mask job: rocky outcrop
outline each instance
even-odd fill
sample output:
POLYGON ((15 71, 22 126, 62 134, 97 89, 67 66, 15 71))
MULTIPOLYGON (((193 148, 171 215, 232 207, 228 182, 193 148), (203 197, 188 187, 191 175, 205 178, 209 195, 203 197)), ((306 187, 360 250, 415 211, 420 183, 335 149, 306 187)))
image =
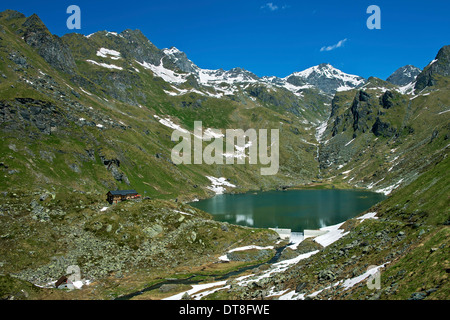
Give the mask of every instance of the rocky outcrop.
POLYGON ((24 39, 27 44, 36 49, 40 56, 55 68, 68 73, 73 73, 76 66, 72 54, 59 37, 50 33, 47 28, 36 14, 33 14, 22 24, 24 39))
POLYGON ((159 49, 150 42, 140 30, 135 30, 127 29, 121 33, 118 40, 119 44, 118 48, 124 58, 130 58, 136 60, 140 62, 145 62, 150 63, 154 65, 160 65, 161 59, 165 56, 163 51, 159 49), (124 39, 123 41, 120 39, 124 39))
POLYGON ((192 73, 196 73, 198 71, 198 67, 190 60, 187 57, 185 53, 181 51, 174 47, 173 47, 169 49, 164 49, 164 53, 167 55, 177 68, 184 72, 192 73))
POLYGON ((354 137, 356 136, 358 131, 365 132, 370 128, 367 123, 371 118, 371 114, 373 114, 372 105, 369 100, 370 100, 371 96, 364 91, 360 90, 355 97, 353 101, 352 105, 350 109, 353 116, 353 123, 354 137))
POLYGON ((436 83, 436 76, 450 76, 450 44, 441 48, 435 58, 417 77, 415 88, 416 92, 430 86, 434 86, 436 83))
POLYGON ((286 90, 281 91, 281 92, 269 90, 267 87, 260 85, 256 85, 250 86, 247 89, 248 94, 253 97, 265 104, 269 104, 276 108, 281 108, 294 114, 294 115, 301 116, 301 111, 303 107, 298 99, 290 92, 286 90))
POLYGON ((273 256, 274 250, 270 249, 264 249, 262 250, 254 250, 236 251, 227 253, 227 258, 231 261, 244 261, 246 262, 262 260, 267 260, 273 256))
POLYGON ((398 69, 385 80, 389 82, 400 86, 408 85, 406 84, 413 82, 421 71, 422 70, 412 65, 407 65, 398 69))
POLYGON ((391 137, 395 135, 397 132, 397 130, 391 126, 388 122, 384 122, 378 117, 377 117, 375 122, 372 127, 372 132, 373 132, 375 136, 391 137))
MULTIPOLYGON (((27 126, 31 125, 38 129, 40 133, 50 135, 53 130, 57 130, 58 127, 63 127, 67 126, 67 123, 58 107, 47 101, 37 100, 30 98, 17 98, 12 101, 0 101, 0 122, 2 125, 2 129, 7 131, 20 130, 24 130, 27 126)), ((28 133, 32 136, 32 131, 28 133)))
POLYGON ((119 169, 120 165, 120 160, 115 158, 113 159, 107 159, 106 157, 101 155, 100 158, 105 167, 112 175, 116 181, 125 183, 130 186, 130 182, 128 178, 125 173, 124 173, 119 169))
POLYGON ((380 105, 385 109, 389 109, 399 104, 400 96, 399 92, 387 90, 380 98, 380 105))

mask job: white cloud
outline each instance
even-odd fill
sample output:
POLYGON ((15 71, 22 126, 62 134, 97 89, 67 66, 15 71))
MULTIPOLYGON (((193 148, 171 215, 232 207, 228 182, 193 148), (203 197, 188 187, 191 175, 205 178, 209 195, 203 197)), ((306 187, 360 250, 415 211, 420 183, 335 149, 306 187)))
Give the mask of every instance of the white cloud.
POLYGON ((275 5, 271 2, 267 3, 265 5, 261 6, 261 9, 265 9, 266 8, 270 10, 271 11, 275 11, 279 9, 280 8, 276 5, 275 5))
POLYGON ((323 51, 330 51, 343 46, 344 44, 347 40, 347 38, 346 38, 342 40, 341 40, 337 43, 333 45, 329 46, 325 46, 320 49, 321 53, 323 51))
POLYGON ((271 11, 275 11, 281 9, 279 10, 284 10, 289 8, 292 6, 284 4, 280 8, 280 6, 275 4, 271 2, 270 2, 261 6, 260 9, 266 9, 271 11))

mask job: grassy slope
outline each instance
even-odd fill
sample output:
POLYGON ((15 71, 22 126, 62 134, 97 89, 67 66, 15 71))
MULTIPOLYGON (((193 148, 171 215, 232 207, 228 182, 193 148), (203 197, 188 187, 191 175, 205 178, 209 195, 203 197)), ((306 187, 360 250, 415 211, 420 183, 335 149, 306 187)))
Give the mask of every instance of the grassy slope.
MULTIPOLYGON (((81 268, 97 270, 104 259, 80 246, 77 237, 90 241, 117 249, 123 246, 133 251, 148 245, 142 229, 162 223, 167 232, 176 233, 183 223, 168 219, 168 215, 174 204, 160 199, 204 197, 212 195, 204 188, 210 184, 205 175, 230 177, 239 190, 270 188, 297 180, 310 180, 317 167, 308 144, 295 145, 298 132, 307 133, 297 121, 291 121, 289 112, 278 112, 254 102, 245 105, 226 99, 205 98, 196 94, 174 97, 167 96, 163 91, 168 85, 141 67, 139 74, 134 71, 112 72, 75 58, 79 71, 77 85, 72 80, 74 76, 57 72, 20 38, 19 27, 25 18, 11 22, 2 21, 2 42, 0 70, 5 76, 0 83, 1 99, 7 110, 15 110, 12 120, 2 124, 0 187, 2 191, 0 223, 2 227, 1 249, 2 253, 1 269, 3 273, 22 273, 21 278, 32 279, 29 270, 38 270, 51 278, 58 277, 64 270, 55 269, 53 259, 60 257, 72 257, 81 268), (240 165, 230 166, 205 166, 173 165, 170 161, 170 150, 175 144, 169 140, 173 130, 162 125, 154 118, 155 114, 165 117, 169 114, 172 120, 186 128, 192 129, 193 121, 201 119, 205 128, 279 128, 282 133, 280 173, 272 177, 260 177, 259 166, 240 165), (17 120, 16 115, 31 107, 20 103, 16 98, 29 98, 51 104, 58 112, 64 123, 49 135, 42 134, 31 122, 17 120), (104 195, 108 189, 133 188, 156 199, 152 208, 128 204, 116 206, 109 215, 102 215, 98 210, 105 205, 104 195), (116 181, 101 161, 101 157, 120 160, 120 171, 127 175, 131 185, 116 181), (136 86, 115 98, 110 93, 115 88, 114 77, 132 78, 136 86), (26 60, 26 64, 20 65, 11 60, 10 52, 15 52, 26 60), (135 97, 141 90, 144 94, 138 104, 125 102, 135 97), (144 220, 142 215, 150 211, 158 220, 144 220), (44 207, 39 214, 34 214, 32 202, 44 207), (53 195, 41 203, 39 197, 47 191, 53 195), (109 232, 104 229, 109 225, 123 233, 109 232), (198 108, 191 104, 202 98, 202 106, 198 108), (294 156, 305 160, 300 163, 289 161, 294 156), (95 83, 88 78, 95 79, 105 87, 95 83), (94 124, 102 124, 104 128, 98 128, 94 124), (40 215, 44 220, 33 218, 40 215)), ((202 223, 189 229, 196 232, 196 242, 173 238, 164 254, 153 258, 156 266, 164 261, 179 266, 181 274, 187 274, 188 270, 213 261, 231 245, 269 244, 265 239, 274 232, 229 226, 229 233, 220 232, 219 224, 211 221, 208 229, 202 223), (173 251, 182 261, 177 263, 167 255, 173 251)), ((26 298, 17 294, 25 283, 2 276, 2 297, 11 292, 17 298, 26 298)), ((148 265, 140 265, 140 268, 150 268, 143 281, 154 281, 153 277, 171 274, 177 270, 160 270, 148 265)), ((114 296, 126 289, 105 288, 100 291, 114 296)), ((142 287, 142 282, 126 285, 127 291, 142 287)), ((47 290, 36 294, 42 298, 49 294, 47 290)), ((228 268, 236 268, 237 264, 230 264, 228 268)), ((93 278, 105 276, 93 273, 93 278)), ((37 297, 26 290, 32 299, 37 297)), ((113 259, 118 253, 107 255, 113 259)), ((160 241, 170 241, 161 236, 160 241)), ((216 272, 217 268, 207 267, 216 272)))
POLYGON ((337 183, 346 183, 358 187, 370 187, 375 191, 395 184, 402 179, 404 185, 408 184, 424 171, 428 164, 443 156, 448 151, 448 141, 450 117, 450 113, 443 113, 450 102, 448 93, 449 84, 447 79, 442 79, 436 87, 428 88, 417 96, 396 94, 393 107, 385 109, 380 105, 379 98, 382 93, 375 88, 364 90, 371 95, 371 104, 369 117, 366 123, 368 130, 354 132, 352 126, 354 120, 350 110, 354 97, 359 93, 355 90, 337 94, 335 100, 336 105, 335 114, 329 121, 324 137, 325 142, 321 146, 321 154, 331 154, 330 161, 321 171, 322 176, 337 183), (372 131, 372 127, 377 117, 389 125, 396 134, 389 136, 375 136, 372 131), (331 131, 335 126, 337 134, 332 136, 331 131), (337 118, 341 118, 336 127, 335 123, 337 118), (433 133, 438 134, 433 139, 433 133))
MULTIPOLYGON (((23 18, 14 25, 5 24, 4 50, 1 54, 4 61, 9 61, 8 53, 13 51, 21 53, 27 60, 30 67, 25 70, 12 71, 14 63, 2 64, 2 71, 8 78, 0 83, 1 99, 13 104, 15 98, 24 97, 50 102, 60 108, 65 117, 68 108, 71 118, 67 118, 68 126, 56 130, 52 136, 39 135, 39 139, 20 137, 13 131, 3 133, 2 159, 11 169, 16 169, 20 172, 5 178, 1 184, 1 189, 40 187, 51 184, 57 188, 77 189, 104 193, 109 189, 132 187, 153 197, 172 198, 179 196, 194 197, 204 197, 209 194, 204 187, 210 184, 205 175, 236 177, 233 182, 242 190, 265 188, 272 188, 281 184, 292 184, 293 179, 307 181, 314 177, 316 168, 313 148, 305 143, 295 144, 299 134, 310 134, 312 129, 304 129, 299 119, 295 121, 290 120, 291 114, 285 110, 273 111, 268 107, 248 100, 248 104, 244 105, 227 99, 208 98, 194 93, 173 97, 167 95, 162 91, 171 87, 135 63, 122 60, 112 62, 125 67, 125 71, 113 71, 89 64, 85 58, 112 63, 108 59, 96 57, 95 53, 99 46, 108 46, 107 40, 91 40, 79 35, 74 35, 63 40, 71 45, 79 71, 77 83, 86 84, 81 86, 72 82, 73 76, 56 72, 15 33, 23 18), (175 144, 169 140, 173 130, 165 127, 156 121, 154 114, 165 117, 168 113, 173 121, 192 131, 194 120, 202 119, 204 128, 279 128, 282 136, 280 150, 280 174, 273 177, 260 177, 258 166, 175 166, 170 163, 170 150, 175 144), (130 180, 130 186, 117 182, 100 162, 100 155, 110 159, 119 159, 121 163, 120 169, 130 180), (104 125, 104 130, 83 125, 80 118, 104 125), (40 158, 40 152, 50 152, 55 158, 50 162, 40 158), (86 150, 94 150, 95 160, 85 160, 86 150), (51 82, 52 88, 35 85, 45 80, 51 82), (129 87, 120 92, 115 79, 129 87), (69 164, 76 164, 82 172, 74 172, 69 168, 69 164), (128 63, 139 69, 139 73, 128 67, 128 63), (201 108, 194 104, 201 99, 201 108), (279 120, 288 121, 281 126, 279 120), (87 53, 87 57, 81 58, 82 53, 87 53), (114 98, 115 91, 120 93, 114 98)), ((26 130, 38 131, 30 125, 26 130)))

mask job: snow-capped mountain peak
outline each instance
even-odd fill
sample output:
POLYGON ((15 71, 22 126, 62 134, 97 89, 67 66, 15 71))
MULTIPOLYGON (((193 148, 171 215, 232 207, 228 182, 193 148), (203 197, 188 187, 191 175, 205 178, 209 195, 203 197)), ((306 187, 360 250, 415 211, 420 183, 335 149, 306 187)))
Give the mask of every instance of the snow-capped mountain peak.
POLYGON ((180 50, 175 47, 171 47, 170 49, 167 48, 163 49, 163 52, 167 55, 175 55, 183 52, 180 51, 180 50))
POLYGON ((385 80, 389 82, 400 86, 404 86, 414 81, 421 71, 421 69, 411 65, 407 65, 398 69, 385 80))
POLYGON ((295 72, 282 79, 294 86, 299 86, 309 85, 317 88, 327 94, 332 94, 337 91, 341 91, 350 90, 362 86, 366 81, 365 79, 359 76, 345 73, 329 64, 324 63, 311 67, 299 72, 295 72))

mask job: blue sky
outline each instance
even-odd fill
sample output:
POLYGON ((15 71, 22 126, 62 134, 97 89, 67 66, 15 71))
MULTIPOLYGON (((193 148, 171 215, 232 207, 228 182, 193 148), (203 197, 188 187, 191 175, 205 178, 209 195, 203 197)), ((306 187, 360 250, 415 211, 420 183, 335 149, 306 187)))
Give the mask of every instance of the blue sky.
POLYGON ((85 1, 78 0, 28 1, 1 2, 0 10, 11 9, 17 10, 28 16, 34 13, 38 14, 51 32, 58 35, 74 32, 66 28, 66 21, 69 16, 66 12, 68 6, 74 4, 81 8, 81 30, 75 31, 86 35, 101 30, 120 32, 126 29, 140 29, 159 49, 174 46, 185 52, 190 59, 202 68, 211 69, 241 67, 253 72, 259 76, 270 75, 284 77, 295 71, 300 71, 320 63, 329 63, 345 72, 365 77, 374 76, 385 79, 399 67, 410 63, 422 69, 432 60, 442 46, 450 44, 450 1, 440 0, 400 1, 360 0, 356 1, 338 0, 295 1, 289 0, 271 0, 183 1, 179 0, 137 1, 133 0, 85 1), (366 13, 368 6, 374 4, 381 8, 381 29, 368 30, 366 22, 370 15, 366 13))

